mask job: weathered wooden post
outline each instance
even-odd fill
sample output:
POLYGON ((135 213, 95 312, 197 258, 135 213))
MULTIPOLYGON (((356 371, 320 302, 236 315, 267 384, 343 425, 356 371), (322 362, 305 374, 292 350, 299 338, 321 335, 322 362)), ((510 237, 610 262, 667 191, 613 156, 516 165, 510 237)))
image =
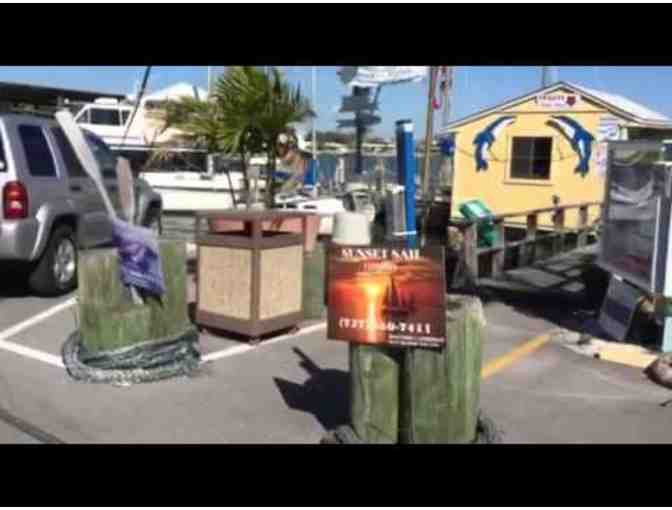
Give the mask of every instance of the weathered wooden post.
POLYGON ((78 275, 79 283, 78 302, 80 329, 83 344, 88 352, 110 351, 148 341, 177 336, 185 332, 191 325, 188 315, 187 290, 187 259, 185 242, 176 241, 161 241, 159 246, 162 266, 166 276, 166 294, 159 299, 150 297, 141 305, 134 304, 120 278, 119 258, 116 249, 90 251, 80 254, 78 275))
MULTIPOLYGON (((352 428, 360 441, 371 444, 394 444, 398 442, 399 384, 399 354, 397 349, 372 345, 361 345, 349 343, 350 415, 352 428)), ((370 227, 364 214, 350 213, 340 213, 335 215, 332 242, 342 246, 352 245, 357 246, 369 245, 371 241, 370 227)))
POLYGON ((72 377, 82 380, 125 383, 155 380, 191 370, 198 362, 200 355, 192 346, 199 338, 190 323, 187 313, 186 264, 186 244, 173 242, 158 243, 151 231, 134 225, 135 196, 130 168, 124 160, 117 161, 117 169, 120 199, 128 223, 120 220, 105 186, 100 165, 83 133, 69 111, 59 111, 55 116, 86 172, 94 182, 106 208, 118 250, 95 251, 81 254, 78 267, 80 327, 65 343, 62 354, 66 368, 72 377), (150 292, 142 300, 140 288, 150 292))
POLYGON ((476 439, 479 410, 482 354, 485 320, 480 300, 474 297, 449 294, 446 298, 446 343, 444 349, 409 349, 404 352, 403 368, 401 372, 400 443, 471 443, 476 439))
POLYGON ((323 320, 326 316, 326 308, 324 300, 325 290, 325 271, 326 257, 324 244, 320 242, 316 242, 312 251, 307 251, 304 253, 303 276, 303 299, 304 319, 313 320, 323 320))

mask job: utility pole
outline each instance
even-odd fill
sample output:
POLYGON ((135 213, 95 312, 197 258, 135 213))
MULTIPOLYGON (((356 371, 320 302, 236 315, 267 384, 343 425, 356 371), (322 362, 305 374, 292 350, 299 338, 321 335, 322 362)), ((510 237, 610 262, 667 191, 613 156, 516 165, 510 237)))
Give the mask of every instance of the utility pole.
MULTIPOLYGON (((450 122, 452 103, 452 94, 454 83, 455 66, 447 66, 446 69, 445 84, 443 88, 443 99, 442 128, 445 128, 450 122)), ((441 166, 441 180, 440 178, 441 188, 452 187, 453 165, 452 158, 444 156, 441 166)))
POLYGON ((431 173, 431 154, 433 134, 433 119, 434 115, 433 110, 433 98, 436 80, 436 66, 430 66, 429 73, 430 74, 428 95, 427 110, 426 132, 425 141, 425 149, 423 169, 423 174, 422 191, 424 199, 428 199, 429 195, 429 188, 431 173))
POLYGON ((442 127, 444 127, 448 124, 450 120, 451 108, 451 94, 453 85, 454 71, 454 66, 446 66, 446 83, 445 87, 443 91, 443 97, 444 105, 443 103, 442 122, 442 127))

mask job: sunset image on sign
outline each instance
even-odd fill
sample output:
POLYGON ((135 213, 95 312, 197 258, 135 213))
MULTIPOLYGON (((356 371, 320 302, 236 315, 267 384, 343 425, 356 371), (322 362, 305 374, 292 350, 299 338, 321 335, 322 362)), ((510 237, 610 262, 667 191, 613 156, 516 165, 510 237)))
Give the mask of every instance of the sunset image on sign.
POLYGON ((332 246, 329 251, 328 270, 328 338, 366 344, 387 344, 391 345, 436 347, 445 344, 445 272, 442 246, 419 249, 412 249, 382 246, 378 247, 350 247, 332 246))

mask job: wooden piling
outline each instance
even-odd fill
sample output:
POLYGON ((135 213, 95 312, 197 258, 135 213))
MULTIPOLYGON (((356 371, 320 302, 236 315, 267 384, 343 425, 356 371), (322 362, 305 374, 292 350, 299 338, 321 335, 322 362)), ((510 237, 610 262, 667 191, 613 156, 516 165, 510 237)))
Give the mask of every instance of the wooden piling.
POLYGON ((448 295, 446 299, 446 322, 447 338, 445 349, 410 349, 405 352, 401 375, 399 443, 469 443, 475 440, 479 408, 482 355, 485 321, 482 305, 479 299, 470 296, 448 295))
POLYGON ((128 291, 120 280, 118 255, 116 249, 88 251, 80 253, 78 274, 79 284, 78 297, 80 330, 84 346, 90 352, 113 350, 143 342, 180 334, 190 325, 187 303, 186 244, 178 241, 160 241, 160 251, 166 286, 166 293, 158 300, 150 296, 143 305, 132 304, 128 291))

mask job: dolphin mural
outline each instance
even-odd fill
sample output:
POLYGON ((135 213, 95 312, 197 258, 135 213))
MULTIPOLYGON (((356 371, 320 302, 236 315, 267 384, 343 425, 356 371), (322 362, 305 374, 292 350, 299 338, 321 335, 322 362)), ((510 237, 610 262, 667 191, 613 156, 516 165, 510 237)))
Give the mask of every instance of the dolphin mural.
POLYGON ((592 144, 596 138, 579 123, 575 120, 569 117, 562 115, 554 116, 548 122, 556 125, 560 130, 570 141, 573 149, 579 157, 579 163, 575 169, 575 173, 580 173, 584 178, 589 170, 589 163, 592 151, 592 144))
POLYGON ((477 171, 483 170, 487 170, 488 166, 487 155, 486 150, 489 151, 491 147, 496 140, 501 131, 516 121, 515 116, 504 116, 493 122, 476 136, 473 142, 476 147, 476 151, 475 155, 477 167, 477 171))

